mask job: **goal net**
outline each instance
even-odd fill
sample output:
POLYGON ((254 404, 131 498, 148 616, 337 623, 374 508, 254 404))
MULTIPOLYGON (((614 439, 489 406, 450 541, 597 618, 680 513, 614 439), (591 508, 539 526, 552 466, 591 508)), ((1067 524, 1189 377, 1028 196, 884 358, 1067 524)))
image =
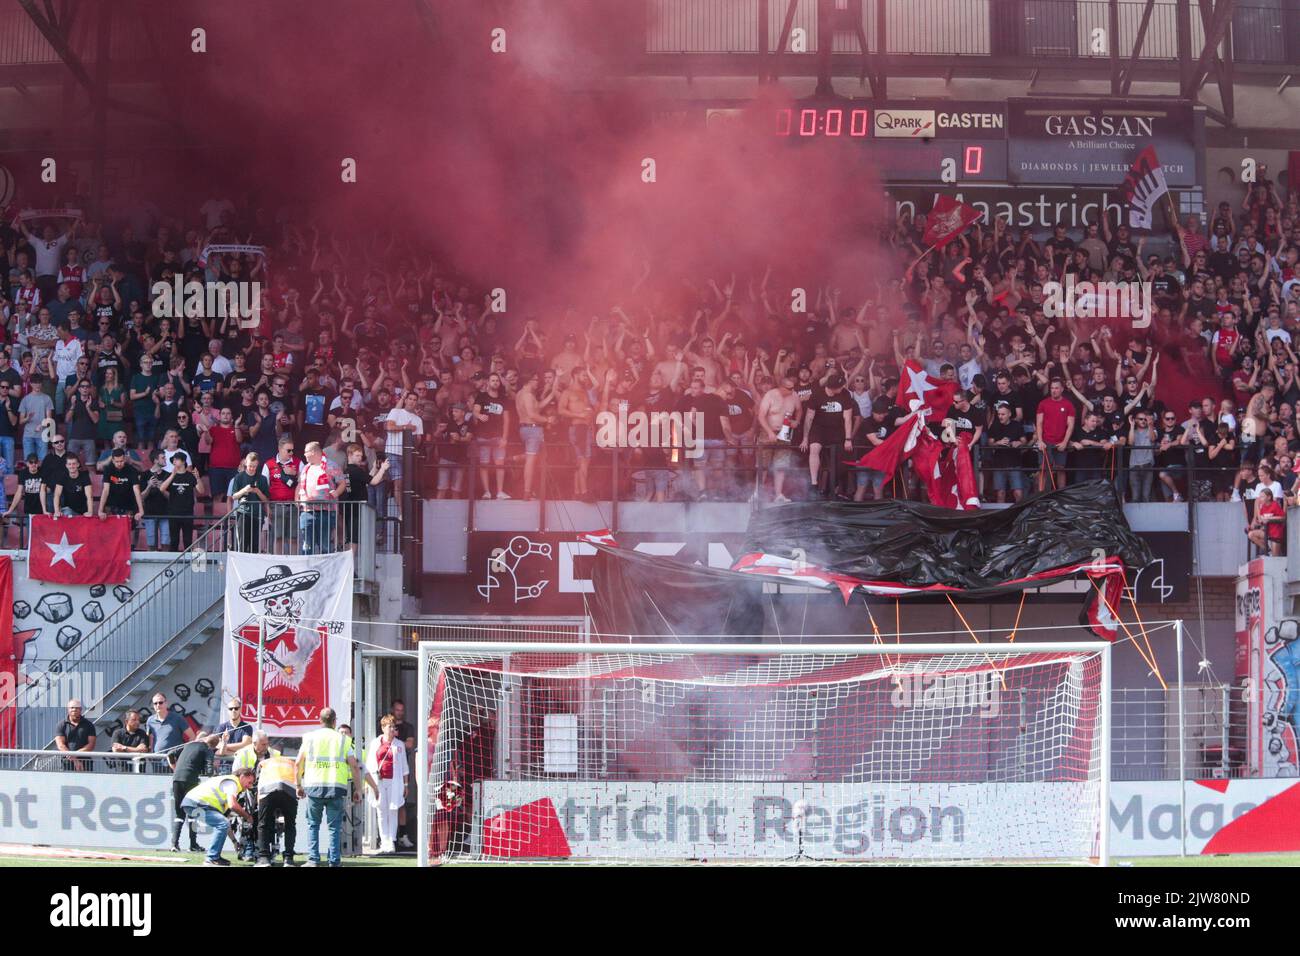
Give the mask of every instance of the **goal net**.
POLYGON ((427 722, 420 755, 421 862, 469 861, 678 862, 685 861, 860 862, 1047 861, 1105 862, 1106 751, 1109 734, 1109 645, 1088 643, 984 645, 643 645, 435 643, 420 643, 421 709, 427 722))

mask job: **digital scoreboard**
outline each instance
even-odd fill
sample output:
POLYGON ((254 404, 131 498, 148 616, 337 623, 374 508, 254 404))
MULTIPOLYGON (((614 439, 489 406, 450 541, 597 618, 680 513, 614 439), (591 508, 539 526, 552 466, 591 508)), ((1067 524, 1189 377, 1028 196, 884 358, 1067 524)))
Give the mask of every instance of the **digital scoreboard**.
POLYGON ((705 110, 707 126, 743 124, 751 136, 770 136, 792 144, 840 144, 857 152, 878 178, 890 185, 989 185, 1059 187, 1103 186, 1118 189, 1137 154, 1147 146, 1155 147, 1170 186, 1193 186, 1203 181, 1201 162, 1203 119, 1187 101, 1015 99, 1001 102, 903 101, 893 103, 819 97, 783 105, 705 110))
POLYGON ((770 134, 795 141, 849 141, 887 182, 942 183, 946 161, 952 160, 952 171, 960 182, 1005 182, 1007 170, 1007 147, 1004 130, 1004 115, 1001 111, 925 110, 910 108, 893 109, 845 104, 821 106, 799 106, 777 109, 770 118, 770 134))
POLYGON ((765 126, 764 134, 799 142, 843 142, 851 145, 885 182, 943 184, 945 168, 950 169, 958 182, 1006 182, 1007 172, 1006 112, 1001 104, 944 102, 884 104, 852 100, 809 100, 776 109, 754 120, 765 126))

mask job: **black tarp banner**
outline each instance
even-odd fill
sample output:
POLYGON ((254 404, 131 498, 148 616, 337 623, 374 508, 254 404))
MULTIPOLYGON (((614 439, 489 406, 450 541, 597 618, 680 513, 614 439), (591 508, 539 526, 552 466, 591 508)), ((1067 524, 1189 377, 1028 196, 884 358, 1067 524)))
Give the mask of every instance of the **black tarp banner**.
POLYGON ((1035 586, 1035 577, 1064 568, 1117 557, 1127 569, 1142 569, 1154 559, 1149 547, 1130 529, 1112 484, 1097 480, 1034 496, 1002 510, 957 511, 906 500, 887 500, 862 504, 814 502, 764 509, 754 515, 744 549, 745 553, 772 555, 799 561, 863 581, 890 582, 915 588, 938 586, 961 589, 969 597, 991 596, 1013 587, 1035 586))
MULTIPOLYGON (((781 581, 839 589, 846 601, 855 590, 902 597, 944 593, 970 598, 989 598, 1083 574, 1112 585, 1104 589, 1116 605, 1120 575, 1146 567, 1154 559, 1148 546, 1130 530, 1112 485, 1093 482, 1035 496, 1007 509, 959 512, 914 502, 893 500, 853 504, 811 502, 766 509, 754 515, 741 556, 730 571, 691 566, 598 543, 591 611, 597 633, 676 637, 706 633, 735 637, 762 633, 764 625, 763 584, 781 581)), ((1085 602, 1085 615, 1099 636, 1114 639, 1113 627, 1097 625, 1111 617, 1096 605, 1102 588, 1094 588, 1085 602)))

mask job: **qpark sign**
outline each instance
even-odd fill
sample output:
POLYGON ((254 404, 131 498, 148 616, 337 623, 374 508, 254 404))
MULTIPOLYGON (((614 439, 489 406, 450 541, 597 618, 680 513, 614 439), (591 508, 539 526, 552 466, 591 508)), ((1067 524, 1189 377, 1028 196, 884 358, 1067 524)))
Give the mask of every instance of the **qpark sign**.
POLYGON ((937 104, 930 108, 918 108, 910 105, 876 107, 871 122, 872 135, 877 138, 941 138, 968 139, 974 137, 1002 137, 1006 128, 1006 115, 1004 110, 984 104, 937 104))
MULTIPOLYGON (((596 548, 572 534, 524 532, 476 532, 469 534, 467 574, 430 575, 422 592, 423 614, 483 614, 565 616, 585 614, 585 598, 596 589, 591 577, 596 548)), ((742 554, 745 533, 622 533, 616 535, 619 547, 697 565, 726 569, 742 554)), ((1143 533, 1144 537, 1158 560, 1128 582, 1137 601, 1145 605, 1186 600, 1191 572, 1187 533, 1143 533)), ((1078 598, 1074 590, 1043 591, 1067 601, 1078 598)))

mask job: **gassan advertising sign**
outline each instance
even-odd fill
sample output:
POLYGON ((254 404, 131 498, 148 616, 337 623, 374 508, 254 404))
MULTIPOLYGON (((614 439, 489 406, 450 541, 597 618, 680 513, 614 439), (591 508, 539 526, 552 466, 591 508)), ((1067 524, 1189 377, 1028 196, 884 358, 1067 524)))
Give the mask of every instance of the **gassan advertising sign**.
POLYGON ((1169 186, 1191 186, 1199 183, 1196 144, 1199 117, 1186 101, 1125 101, 1120 103, 1032 98, 1008 100, 1008 179, 1017 183, 1119 186, 1140 151, 1153 146, 1169 186))

